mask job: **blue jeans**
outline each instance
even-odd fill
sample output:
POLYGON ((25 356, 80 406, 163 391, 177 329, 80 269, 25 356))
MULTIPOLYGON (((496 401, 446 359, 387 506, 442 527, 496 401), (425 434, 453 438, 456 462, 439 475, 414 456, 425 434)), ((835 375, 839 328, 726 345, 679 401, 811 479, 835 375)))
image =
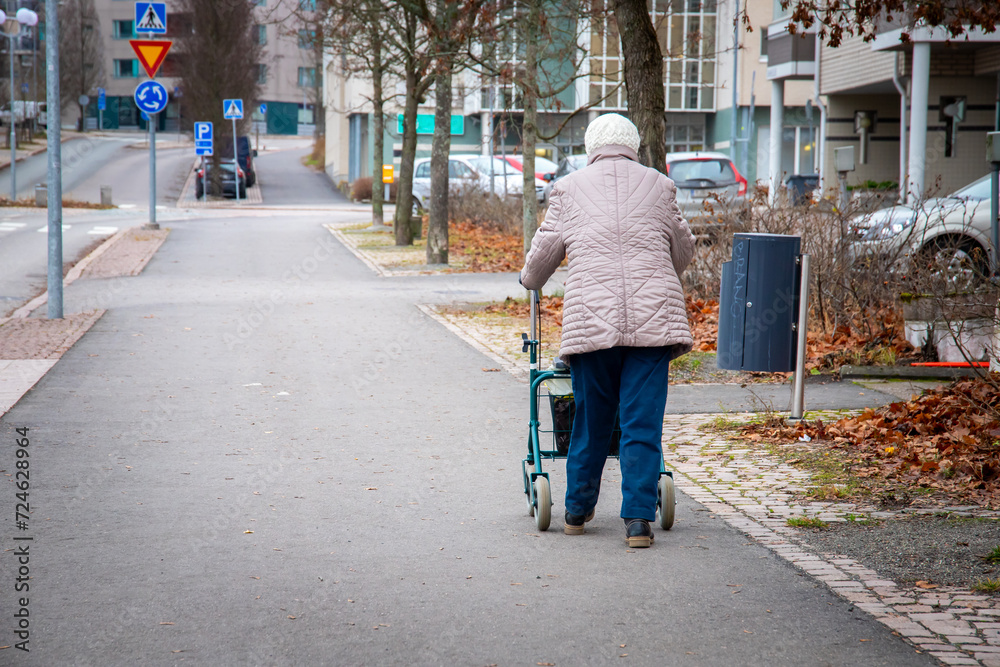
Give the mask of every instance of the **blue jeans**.
POLYGON ((576 409, 566 467, 567 475, 566 511, 578 515, 587 515, 597 504, 603 468, 608 455, 616 415, 620 410, 620 463, 622 478, 621 518, 655 519, 658 480, 662 459, 662 427, 668 389, 669 348, 616 347, 577 355, 571 358, 572 384, 576 409))

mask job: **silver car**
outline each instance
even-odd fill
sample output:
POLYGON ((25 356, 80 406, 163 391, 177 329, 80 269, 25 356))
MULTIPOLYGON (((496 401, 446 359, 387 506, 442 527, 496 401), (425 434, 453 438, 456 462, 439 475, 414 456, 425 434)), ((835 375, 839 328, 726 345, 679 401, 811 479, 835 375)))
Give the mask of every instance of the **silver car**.
POLYGON ((854 217, 848 225, 852 238, 851 253, 856 261, 874 257, 887 258, 893 269, 907 273, 922 265, 945 274, 950 282, 966 285, 971 281, 988 274, 992 249, 990 215, 990 176, 986 175, 946 197, 928 199, 917 206, 898 205, 854 217))
MULTIPOLYGON (((473 154, 449 155, 449 184, 452 192, 459 192, 468 188, 477 188, 487 192, 491 191, 498 196, 521 196, 523 189, 523 174, 503 159, 473 154)), ((421 158, 415 161, 413 184, 413 206, 426 210, 429 206, 430 192, 430 158, 421 158)), ((535 178, 536 196, 540 202, 544 197, 544 181, 535 178)))

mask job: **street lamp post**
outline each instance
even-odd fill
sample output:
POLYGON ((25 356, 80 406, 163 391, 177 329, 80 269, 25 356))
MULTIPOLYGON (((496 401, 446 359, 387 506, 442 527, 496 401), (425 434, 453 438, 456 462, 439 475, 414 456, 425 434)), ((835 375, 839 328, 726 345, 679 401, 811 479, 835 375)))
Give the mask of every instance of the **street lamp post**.
POLYGON ((16 202, 16 116, 14 100, 14 40, 20 32, 22 26, 36 26, 38 22, 38 15, 33 11, 26 8, 20 8, 11 20, 4 11, 0 9, 0 23, 4 24, 5 30, 2 34, 8 38, 9 71, 10 75, 9 85, 10 93, 10 120, 11 124, 10 139, 10 168, 11 186, 10 197, 12 202, 16 202))

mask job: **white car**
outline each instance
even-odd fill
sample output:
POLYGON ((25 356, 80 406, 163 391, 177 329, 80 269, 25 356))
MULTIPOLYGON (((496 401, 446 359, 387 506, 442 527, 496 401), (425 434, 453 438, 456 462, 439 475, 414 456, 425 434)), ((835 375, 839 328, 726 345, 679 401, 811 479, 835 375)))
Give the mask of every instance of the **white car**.
POLYGON ((928 199, 917 207, 898 205, 855 217, 850 222, 849 231, 853 238, 851 252, 856 261, 877 256, 889 259, 897 269, 907 272, 922 266, 941 272, 951 281, 966 284, 971 280, 988 275, 992 249, 990 215, 991 176, 987 175, 946 197, 928 199))
MULTIPOLYGON (((523 174, 503 159, 473 154, 449 155, 449 185, 452 192, 459 192, 464 188, 478 188, 485 192, 492 192, 498 196, 521 196, 523 189, 523 174)), ((430 158, 420 158, 415 161, 413 183, 413 206, 428 210, 431 190, 430 158)), ((535 178, 536 198, 543 202, 545 181, 535 178)))

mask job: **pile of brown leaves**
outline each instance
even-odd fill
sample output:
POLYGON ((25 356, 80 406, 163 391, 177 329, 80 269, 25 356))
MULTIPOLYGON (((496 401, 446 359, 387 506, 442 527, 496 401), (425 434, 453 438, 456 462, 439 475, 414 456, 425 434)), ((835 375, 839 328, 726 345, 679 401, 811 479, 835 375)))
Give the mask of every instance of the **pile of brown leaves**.
MULTIPOLYGON (((530 303, 526 300, 516 300, 508 296, 503 302, 489 304, 484 311, 488 313, 501 313, 521 319, 525 322, 525 326, 530 325, 530 303)), ((539 309, 544 325, 562 327, 562 317, 563 297, 541 295, 539 309)))
POLYGON ((463 271, 488 273, 519 272, 523 265, 523 244, 521 236, 502 233, 488 226, 469 222, 452 222, 449 226, 449 249, 454 255, 454 259, 465 264, 463 271))
POLYGON ((716 351, 718 329, 719 305, 717 300, 694 299, 688 295, 687 300, 687 309, 689 322, 694 343, 694 350, 706 352, 716 351))
MULTIPOLYGON (((878 313, 872 320, 884 324, 877 334, 865 338, 844 325, 830 332, 810 331, 807 337, 806 369, 823 368, 836 370, 845 363, 861 364, 884 363, 914 353, 914 349, 902 336, 902 322, 895 312, 878 313)), ((718 333, 719 305, 717 300, 695 299, 689 296, 687 300, 688 315, 694 341, 694 349, 706 352, 715 351, 718 333)))
POLYGON ((898 402, 829 424, 819 421, 801 422, 794 426, 778 423, 748 425, 743 431, 754 440, 767 439, 792 442, 808 437, 831 449, 843 451, 851 462, 851 473, 858 478, 907 486, 918 486, 943 492, 953 497, 994 508, 1000 507, 1000 374, 994 373, 988 378, 964 379, 906 402, 898 402))

